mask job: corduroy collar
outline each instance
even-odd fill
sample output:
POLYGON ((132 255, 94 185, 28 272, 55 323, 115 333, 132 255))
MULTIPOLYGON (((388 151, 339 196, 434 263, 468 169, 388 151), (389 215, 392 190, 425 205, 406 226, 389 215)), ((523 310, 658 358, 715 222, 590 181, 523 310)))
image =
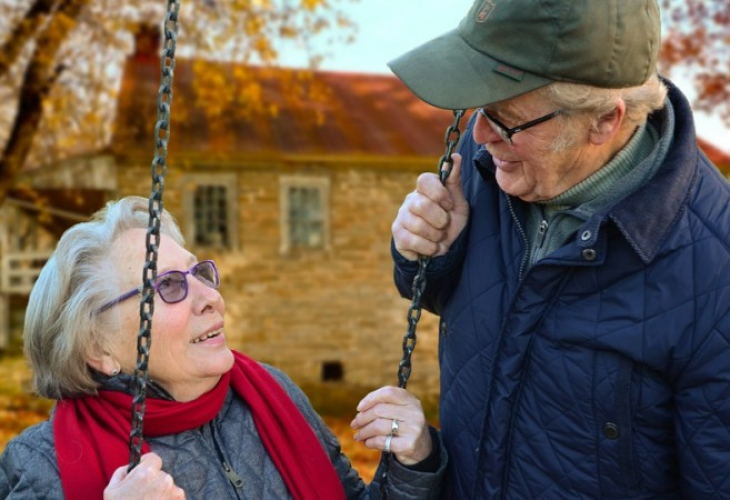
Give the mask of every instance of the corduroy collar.
POLYGON ((692 113, 688 101, 678 88, 669 82, 665 81, 669 89, 669 99, 674 111, 674 130, 665 130, 666 123, 660 123, 661 138, 671 135, 672 141, 663 164, 652 179, 638 190, 628 196, 609 211, 608 216, 617 226, 640 257, 646 264, 653 259, 674 225, 687 206, 689 194, 697 178, 699 155, 692 113))

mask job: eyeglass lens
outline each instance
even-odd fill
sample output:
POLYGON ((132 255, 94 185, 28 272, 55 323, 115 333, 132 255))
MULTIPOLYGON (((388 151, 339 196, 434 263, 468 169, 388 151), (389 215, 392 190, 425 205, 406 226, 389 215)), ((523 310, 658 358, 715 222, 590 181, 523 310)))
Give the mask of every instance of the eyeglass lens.
POLYGON ((513 134, 511 130, 505 125, 492 115, 485 109, 479 107, 478 111, 485 119, 486 117, 487 122, 492 128, 496 132, 500 135, 503 140, 511 144, 511 137, 513 134))
POLYGON ((217 289, 219 285, 219 278, 215 264, 211 261, 204 261, 195 265, 188 271, 169 271, 158 276, 155 282, 157 292, 162 300, 168 303, 180 302, 186 298, 188 290, 187 274, 191 274, 197 279, 207 286, 211 288, 217 289))

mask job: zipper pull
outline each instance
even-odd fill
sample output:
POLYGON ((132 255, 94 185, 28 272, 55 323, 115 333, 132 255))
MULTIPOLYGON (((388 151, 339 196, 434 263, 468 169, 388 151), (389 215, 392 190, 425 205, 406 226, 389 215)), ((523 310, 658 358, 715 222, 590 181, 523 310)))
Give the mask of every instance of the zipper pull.
POLYGON ((244 482, 238 474, 224 461, 222 463, 225 472, 228 478, 231 482, 236 488, 243 488, 244 482))

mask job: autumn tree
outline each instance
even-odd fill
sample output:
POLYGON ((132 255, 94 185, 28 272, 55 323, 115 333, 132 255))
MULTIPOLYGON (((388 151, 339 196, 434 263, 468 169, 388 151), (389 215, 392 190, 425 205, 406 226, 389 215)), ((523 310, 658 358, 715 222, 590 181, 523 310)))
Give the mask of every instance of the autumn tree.
MULTIPOLYGON (((0 205, 17 180, 24 165, 51 165, 61 152, 71 154, 102 147, 109 138, 110 115, 113 111, 121 62, 131 48, 132 36, 142 24, 153 22, 160 26, 168 6, 165 1, 131 0, 123 2, 105 0, 0 0, 0 205)), ((267 65, 276 63, 279 56, 277 44, 284 40, 296 44, 306 52, 313 37, 336 36, 340 43, 352 36, 351 25, 337 4, 351 0, 181 0, 177 54, 195 54, 196 58, 224 59, 267 65)), ((202 87, 214 94, 224 95, 225 89, 212 87, 216 82, 209 77, 202 87)), ((316 69, 322 55, 310 52, 310 65, 316 69)))
POLYGON ((665 31, 660 58, 663 71, 670 76, 684 71, 692 77, 698 97, 693 104, 696 109, 717 113, 730 125, 730 5, 727 1, 713 0, 662 0, 663 20, 665 31))

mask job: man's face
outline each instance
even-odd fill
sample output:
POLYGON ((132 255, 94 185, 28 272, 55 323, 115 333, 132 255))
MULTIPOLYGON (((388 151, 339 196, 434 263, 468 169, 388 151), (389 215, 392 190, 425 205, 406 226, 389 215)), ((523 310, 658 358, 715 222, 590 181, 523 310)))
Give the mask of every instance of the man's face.
MULTIPOLYGON (((497 126, 483 115, 479 115, 473 131, 474 140, 485 147, 492 156, 496 167, 496 179, 501 189, 511 195, 530 202, 552 199, 588 177, 603 165, 597 164, 598 152, 588 139, 587 128, 573 127, 578 137, 573 138, 572 147, 556 151, 553 144, 566 120, 574 120, 578 118, 559 116, 512 135, 512 145, 502 139, 497 126)), ((505 125, 512 128, 555 111, 550 105, 533 92, 487 107, 487 112, 505 125)))

